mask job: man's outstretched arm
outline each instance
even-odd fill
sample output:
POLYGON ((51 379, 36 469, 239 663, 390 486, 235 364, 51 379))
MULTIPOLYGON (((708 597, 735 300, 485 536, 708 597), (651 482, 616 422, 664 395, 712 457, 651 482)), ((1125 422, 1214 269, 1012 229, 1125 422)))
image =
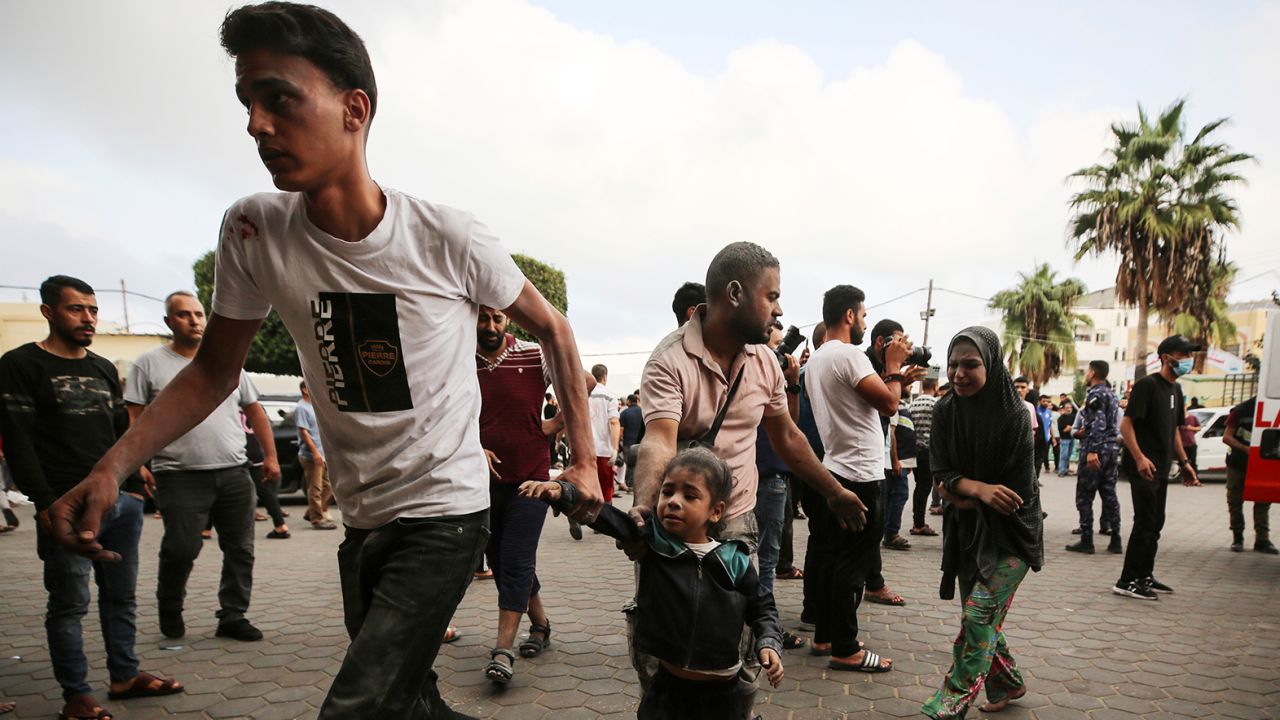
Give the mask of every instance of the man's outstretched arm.
POLYGON ((97 559, 118 560, 118 554, 105 551, 96 540, 102 518, 116 503, 120 483, 157 452, 188 432, 201 422, 238 387, 240 373, 251 342, 262 320, 232 320, 213 313, 210 317, 201 346, 196 356, 146 408, 126 433, 99 461, 87 477, 50 507, 51 528, 55 538, 68 550, 97 559))
POLYGON ((596 469, 592 433, 589 423, 586 388, 575 338, 567 319, 542 296, 528 280, 514 304, 503 311, 540 340, 556 396, 559 400, 574 462, 560 477, 574 485, 579 491, 579 503, 572 517, 581 522, 590 523, 598 513, 603 502, 596 469))

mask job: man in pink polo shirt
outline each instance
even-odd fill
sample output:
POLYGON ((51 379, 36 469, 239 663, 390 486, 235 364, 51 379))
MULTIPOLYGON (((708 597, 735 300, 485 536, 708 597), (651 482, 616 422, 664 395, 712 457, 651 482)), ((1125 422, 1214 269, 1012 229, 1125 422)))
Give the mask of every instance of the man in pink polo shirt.
MULTIPOLYGON (((799 386, 786 387, 778 359, 765 345, 773 319, 781 316, 779 261, 766 250, 746 241, 728 245, 711 260, 706 279, 707 303, 697 309, 687 323, 660 341, 643 370, 640 398, 646 429, 639 451, 632 516, 641 526, 657 504, 662 470, 677 451, 678 442, 702 438, 710 428, 739 373, 742 379, 711 449, 730 466, 734 481, 720 539, 742 539, 752 548, 752 563, 756 563, 757 526, 754 511, 759 476, 755 462, 756 431, 762 424, 775 451, 797 476, 826 499, 834 514, 848 527, 861 528, 866 521, 865 507, 855 494, 841 486, 821 464, 789 413, 789 404, 798 403, 799 386)), ((750 686, 743 701, 749 715, 760 665, 746 652, 739 677, 750 686)), ((647 684, 652 665, 633 650, 632 658, 643 685, 647 684)))

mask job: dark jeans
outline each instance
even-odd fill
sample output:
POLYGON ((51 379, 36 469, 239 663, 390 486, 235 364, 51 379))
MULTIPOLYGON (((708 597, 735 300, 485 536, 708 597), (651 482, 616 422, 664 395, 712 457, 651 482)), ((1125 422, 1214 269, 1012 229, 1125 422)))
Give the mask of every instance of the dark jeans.
POLYGON ((918 528, 926 526, 926 513, 933 490, 932 474, 930 469, 929 448, 921 448, 917 457, 917 466, 913 473, 915 482, 912 498, 912 507, 913 527, 918 528))
POLYGON ((857 611, 863 596, 863 587, 878 562, 880 540, 883 534, 883 515, 880 482, 855 483, 837 477, 840 483, 855 493, 867 507, 867 525, 859 533, 842 529, 828 507, 822 506, 819 519, 811 523, 815 533, 810 538, 810 548, 815 554, 812 560, 812 573, 806 573, 806 581, 813 576, 815 643, 832 643, 832 655, 843 657, 857 653, 858 630, 857 611))
POLYGON ((1076 504, 1080 520, 1080 527, 1083 537, 1091 538, 1093 530, 1093 504, 1095 495, 1100 496, 1102 501, 1102 511, 1099 518, 1099 529, 1112 532, 1114 537, 1119 537, 1121 525, 1120 516, 1120 508, 1116 492, 1118 461, 1117 453, 1113 451, 1099 453, 1100 469, 1095 471, 1089 468, 1087 460, 1083 458, 1078 467, 1076 495, 1076 504))
POLYGON ((523 613, 527 612, 529 599, 540 591, 540 583, 536 574, 536 557, 540 538, 549 506, 540 500, 520 496, 518 483, 490 484, 490 535, 485 553, 497 584, 499 609, 523 613))
POLYGON ((138 545, 143 522, 143 500, 121 492, 115 505, 103 519, 97 541, 105 548, 122 556, 118 562, 93 561, 68 552, 41 531, 37 536, 37 552, 44 565, 44 585, 49 594, 45 624, 54 677, 62 688, 64 698, 90 694, 92 689, 86 681, 88 666, 84 652, 81 622, 90 604, 89 577, 91 570, 98 588, 99 620, 107 654, 107 664, 111 682, 124 682, 137 676, 139 666, 134 651, 136 628, 136 584, 138 572, 138 545))
POLYGON ((463 516, 432 518, 402 518, 372 530, 349 528, 338 552, 345 621, 352 642, 318 716, 322 720, 363 720, 371 718, 403 718, 407 720, 455 717, 440 696, 433 666, 445 632, 471 580, 489 537, 487 510, 463 516))
POLYGON ((796 485, 799 481, 793 475, 787 482, 787 502, 785 508, 785 518, 781 538, 778 560, 775 570, 775 578, 778 573, 785 573, 790 574, 794 567, 794 535, 793 530, 796 508, 795 500, 796 496, 796 485))
POLYGON ((759 545, 758 549, 760 586, 772 593, 774 588, 775 572, 778 562, 786 513, 788 475, 780 473, 767 473, 760 476, 754 512, 759 526, 759 545))
POLYGON ((262 479, 262 469, 260 465, 252 465, 249 469, 254 485, 257 496, 268 513, 273 523, 273 528, 286 524, 278 498, 279 482, 265 483, 262 479))
POLYGON ((885 507, 884 540, 900 534, 902 515, 909 495, 908 486, 908 469, 904 468, 901 473, 896 475, 890 470, 886 471, 885 488, 885 507))
POLYGON ((1119 584, 1124 585, 1131 581, 1152 577, 1159 538, 1164 525, 1168 485, 1167 478, 1157 478, 1153 483, 1136 475, 1130 476, 1125 474, 1130 486, 1134 513, 1134 521, 1119 584))
POLYGON ((159 612, 181 612, 185 599, 187 582, 195 561, 204 546, 201 531, 212 521, 223 557, 218 597, 220 609, 215 613, 221 624, 243 618, 250 604, 254 558, 254 509, 256 505, 254 485, 246 466, 199 471, 165 471, 156 473, 156 497, 162 513, 165 530, 160 547, 156 596, 159 612))
POLYGON ((1034 445, 1035 457, 1035 469, 1038 476, 1042 469, 1052 470, 1049 466, 1049 443, 1041 437, 1042 431, 1038 430, 1034 445))

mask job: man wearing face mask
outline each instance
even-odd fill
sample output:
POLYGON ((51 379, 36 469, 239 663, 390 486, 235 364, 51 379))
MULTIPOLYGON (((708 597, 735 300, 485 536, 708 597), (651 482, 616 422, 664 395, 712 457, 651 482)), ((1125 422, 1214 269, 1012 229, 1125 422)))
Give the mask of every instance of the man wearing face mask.
POLYGON ((1134 520, 1121 577, 1113 588, 1114 594, 1145 600, 1158 600, 1158 593, 1171 593, 1173 589, 1153 578, 1153 570, 1160 534, 1164 523, 1169 473, 1175 460, 1182 470, 1183 485, 1200 486, 1196 471, 1188 462, 1177 428, 1184 423, 1184 404, 1181 389, 1175 380, 1191 371, 1193 354, 1201 348, 1180 334, 1162 340, 1157 350, 1161 364, 1160 372, 1140 379, 1132 386, 1120 431, 1123 444, 1121 471, 1129 481, 1134 511, 1134 520))

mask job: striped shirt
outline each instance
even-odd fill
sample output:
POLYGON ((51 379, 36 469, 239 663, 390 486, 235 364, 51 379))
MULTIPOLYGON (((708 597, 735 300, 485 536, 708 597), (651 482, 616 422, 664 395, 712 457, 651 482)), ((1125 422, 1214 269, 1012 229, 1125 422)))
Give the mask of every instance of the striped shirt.
POLYGON ((493 482, 506 484, 549 479, 550 463, 547 440, 542 431, 542 404, 549 383, 540 348, 537 344, 518 340, 507 334, 505 352, 493 363, 477 353, 476 366, 482 401, 479 423, 481 444, 485 449, 494 453, 500 461, 496 469, 501 478, 493 482))
POLYGON ((915 429, 917 447, 922 450, 926 450, 930 447, 931 427, 934 406, 937 400, 936 396, 920 394, 911 401, 908 411, 912 418, 915 429))

